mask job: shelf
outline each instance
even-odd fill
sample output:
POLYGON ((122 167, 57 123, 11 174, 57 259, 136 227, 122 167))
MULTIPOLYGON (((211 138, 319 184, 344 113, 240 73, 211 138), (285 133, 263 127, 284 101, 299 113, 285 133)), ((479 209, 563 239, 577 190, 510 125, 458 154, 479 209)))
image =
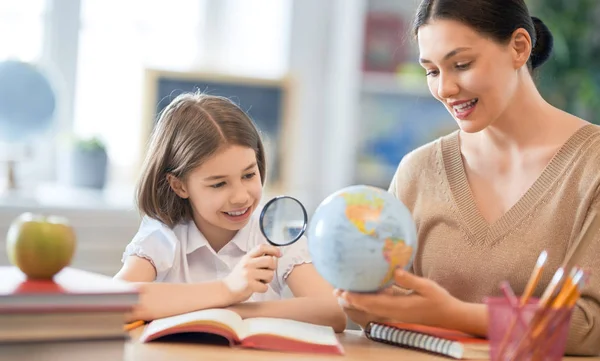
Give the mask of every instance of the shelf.
POLYGON ((75 210, 118 211, 135 211, 134 196, 134 192, 133 188, 127 187, 108 187, 102 190, 79 188, 50 183, 42 183, 31 189, 22 189, 6 192, 0 191, 0 211, 5 210, 17 209, 31 211, 50 209, 75 210))
POLYGON ((425 97, 430 97, 431 95, 425 81, 424 76, 422 79, 417 75, 400 75, 385 73, 368 72, 363 74, 362 83, 362 92, 367 93, 412 96, 425 97))

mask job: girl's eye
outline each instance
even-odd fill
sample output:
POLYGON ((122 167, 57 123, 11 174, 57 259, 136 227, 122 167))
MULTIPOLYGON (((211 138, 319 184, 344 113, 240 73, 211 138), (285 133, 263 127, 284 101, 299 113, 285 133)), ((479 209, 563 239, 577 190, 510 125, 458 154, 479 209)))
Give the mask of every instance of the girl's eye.
POLYGON ((244 175, 243 179, 244 178, 245 179, 249 179, 253 178, 256 174, 256 172, 254 172, 244 175))
POLYGON ((210 186, 212 188, 219 188, 225 185, 225 182, 221 182, 210 186))
POLYGON ((470 62, 468 63, 460 63, 455 65, 456 69, 463 70, 468 69, 471 64, 470 62))

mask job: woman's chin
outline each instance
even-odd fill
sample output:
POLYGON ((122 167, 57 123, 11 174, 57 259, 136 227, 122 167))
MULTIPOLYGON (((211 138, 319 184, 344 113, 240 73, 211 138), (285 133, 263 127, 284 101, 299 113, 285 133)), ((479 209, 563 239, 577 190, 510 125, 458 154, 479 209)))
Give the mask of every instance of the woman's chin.
POLYGON ((463 120, 457 120, 458 125, 461 131, 467 133, 476 133, 481 131, 489 125, 485 123, 472 120, 465 121, 463 120))

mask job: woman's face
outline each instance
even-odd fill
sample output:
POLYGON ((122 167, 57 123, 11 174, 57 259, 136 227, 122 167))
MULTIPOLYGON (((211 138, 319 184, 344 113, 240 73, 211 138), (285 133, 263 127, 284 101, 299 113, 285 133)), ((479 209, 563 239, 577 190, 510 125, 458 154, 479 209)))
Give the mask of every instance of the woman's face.
POLYGON ((434 20, 420 27, 418 31, 418 43, 420 54, 420 63, 426 71, 428 86, 433 96, 445 105, 463 131, 471 133, 483 130, 501 116, 512 100, 517 86, 517 68, 515 68, 515 55, 510 46, 501 44, 476 32, 470 27, 454 20, 434 20))

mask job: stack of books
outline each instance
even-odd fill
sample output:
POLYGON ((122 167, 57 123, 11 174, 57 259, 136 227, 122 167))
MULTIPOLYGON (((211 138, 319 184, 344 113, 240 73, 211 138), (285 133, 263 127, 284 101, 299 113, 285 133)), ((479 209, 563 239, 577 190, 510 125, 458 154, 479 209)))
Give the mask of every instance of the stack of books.
POLYGON ((17 267, 0 267, 0 360, 8 359, 62 360, 101 359, 122 360, 126 341, 128 336, 124 329, 125 317, 138 302, 139 295, 136 288, 128 283, 115 280, 107 276, 66 267, 51 280, 46 281, 28 280, 17 267), (102 354, 94 355, 90 350, 101 350, 102 354))

